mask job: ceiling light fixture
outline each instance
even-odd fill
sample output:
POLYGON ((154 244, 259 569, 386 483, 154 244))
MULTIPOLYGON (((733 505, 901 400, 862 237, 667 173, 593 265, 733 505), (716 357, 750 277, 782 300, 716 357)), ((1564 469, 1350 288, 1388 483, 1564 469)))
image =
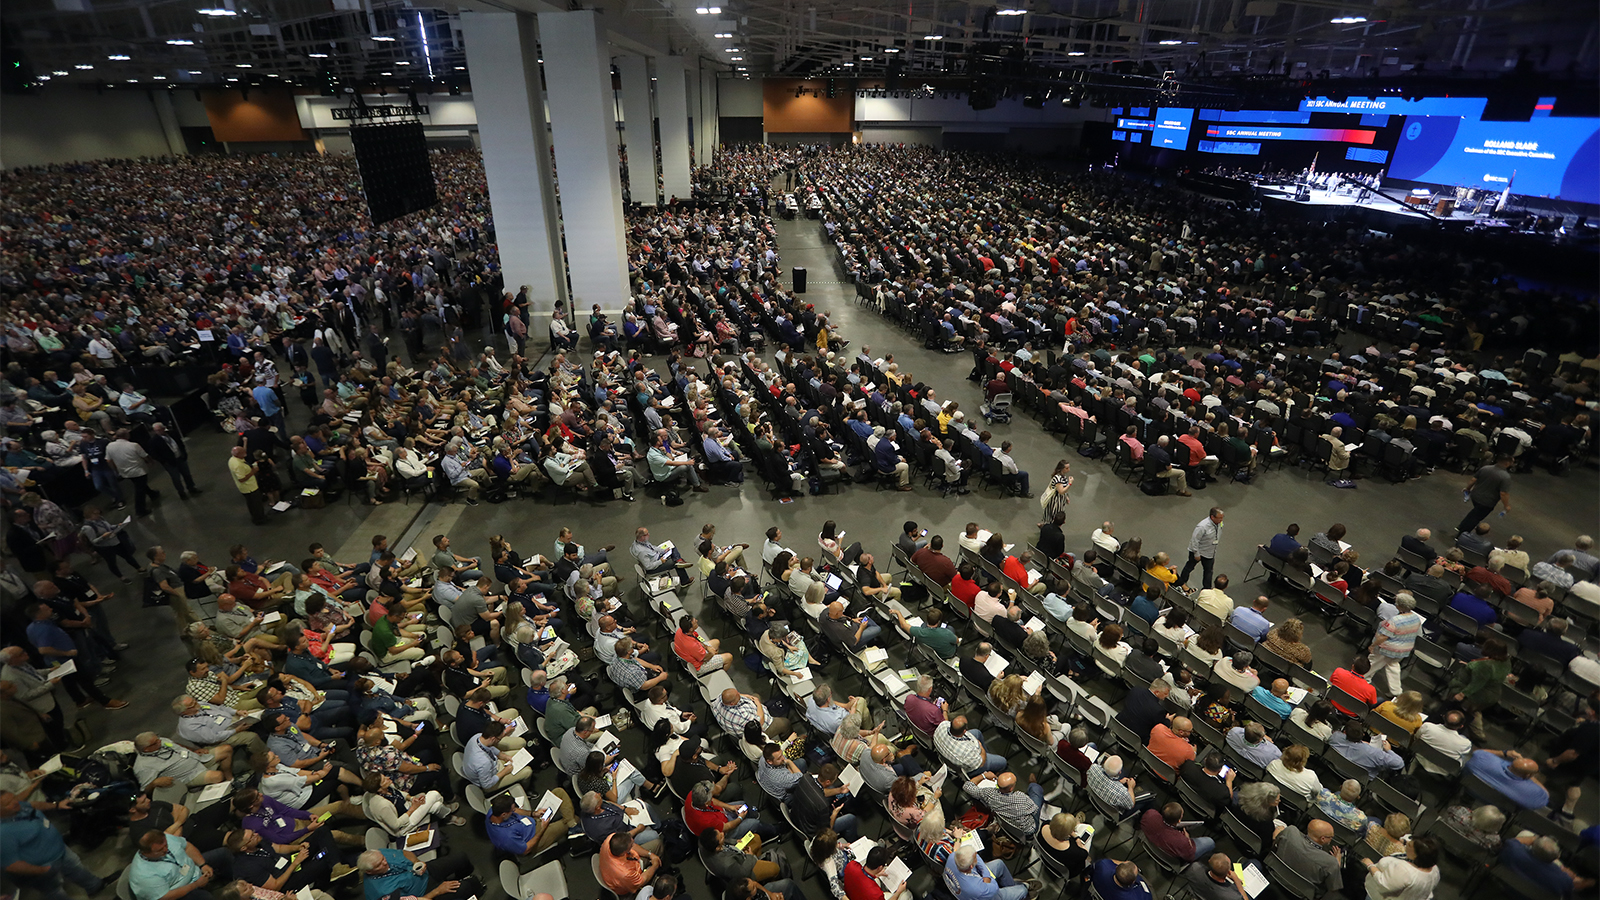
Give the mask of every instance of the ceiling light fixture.
POLYGON ((134 78, 130 78, 125 80, 129 83, 138 83, 138 79, 134 78))
POLYGON ((52 76, 48 75, 35 75, 36 80, 41 81, 46 81, 51 80, 52 76))
POLYGON ((714 33, 713 37, 719 39, 728 39, 733 37, 733 33, 724 32, 714 33))
POLYGON ((731 61, 742 61, 744 57, 740 56, 729 57, 731 61))
POLYGON ((1183 43, 1181 40, 1171 39, 1158 41, 1161 46, 1168 46, 1179 45, 1183 43))
POLYGON ((198 75, 203 74, 201 70, 187 70, 187 73, 193 75, 198 75))
POLYGON ((117 61, 127 61, 131 59, 131 57, 123 54, 114 54, 107 57, 108 60, 117 61))
POLYGON ((408 66, 412 64, 408 61, 397 61, 395 65, 408 66))
POLYGON ((941 41, 945 39, 945 36, 941 34, 929 34, 924 36, 924 40, 931 41, 941 41))
POLYGON ((241 68, 253 68, 253 64, 236 64, 236 67, 241 68))
POLYGON ((156 76, 151 76, 156 80, 167 80, 167 76, 158 75, 154 75, 156 76))
POLYGON ((377 35, 372 37, 372 40, 380 42, 392 42, 396 41, 396 38, 392 36, 377 35))
POLYGON ((884 51, 885 53, 894 54, 901 52, 898 48, 886 48, 884 51))
POLYGON ((722 11, 721 6, 702 6, 695 9, 696 14, 703 15, 719 15, 722 11))
POLYGON ((51 73, 55 76, 66 76, 70 73, 68 71, 60 70, 55 70, 51 73))
POLYGON ((466 71, 467 67, 463 66, 455 66, 455 71, 466 71))
POLYGON ((196 43, 192 40, 182 39, 170 39, 166 41, 166 44, 174 46, 192 46, 196 43))
POLYGON ((996 11, 996 15, 1003 16, 1019 16, 1026 15, 1028 11, 1026 9, 1014 8, 1009 8, 1005 9, 1000 9, 996 11))
POLYGON ((234 17, 239 14, 235 11, 228 8, 202 8, 197 10, 198 14, 214 17, 234 17))
POLYGON ((854 67, 855 63, 851 62, 842 63, 843 67, 854 67))
POLYGON ((329 57, 329 54, 323 53, 309 53, 307 57, 312 58, 323 59, 329 57))
POLYGON ((1081 57, 1085 55, 1085 51, 1070 51, 1066 54, 1070 57, 1081 57))
POLYGON ((1367 18, 1363 16, 1344 16, 1331 19, 1329 23, 1336 24, 1358 24, 1368 22, 1367 18))
POLYGON ((84 64, 76 64, 73 68, 80 70, 90 70, 94 68, 94 65, 84 64))

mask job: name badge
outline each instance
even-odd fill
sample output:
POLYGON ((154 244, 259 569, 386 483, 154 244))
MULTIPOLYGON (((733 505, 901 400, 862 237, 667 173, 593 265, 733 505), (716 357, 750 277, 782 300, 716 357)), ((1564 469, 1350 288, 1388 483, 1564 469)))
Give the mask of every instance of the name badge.
POLYGON ((531 818, 524 816, 519 818, 524 826, 530 826, 534 823, 531 818))
POLYGON ((218 724, 225 724, 228 722, 228 718, 224 716, 218 715, 213 717, 215 722, 218 724))
POLYGON ((280 870, 284 868, 288 865, 288 859, 281 857, 276 861, 275 870, 280 870))
POLYGON ((288 827, 288 823, 283 817, 279 817, 274 819, 275 826, 279 828, 283 828, 288 827))

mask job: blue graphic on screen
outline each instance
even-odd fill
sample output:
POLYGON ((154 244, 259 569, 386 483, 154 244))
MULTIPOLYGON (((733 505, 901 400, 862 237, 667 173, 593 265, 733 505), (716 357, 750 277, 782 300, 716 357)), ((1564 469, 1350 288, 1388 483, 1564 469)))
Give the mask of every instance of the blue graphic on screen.
POLYGON ((1260 155, 1262 144, 1255 142, 1215 141, 1203 140, 1197 143, 1198 152, 1230 155, 1260 155))
POLYGON ((1305 112, 1342 112, 1372 114, 1379 113, 1415 116, 1440 116, 1463 117, 1475 120, 1481 116, 1487 102, 1485 97, 1429 97, 1412 100, 1401 97, 1378 97, 1374 98, 1352 97, 1336 100, 1325 97, 1302 99, 1298 110, 1305 112))
POLYGON ((1140 132, 1129 132, 1128 136, 1130 143, 1143 143, 1145 135, 1140 132))
POLYGON ((1149 131, 1153 129, 1155 124, 1154 121, 1119 118, 1116 122, 1117 129, 1149 131))
POLYGON ((1230 111, 1211 109, 1200 109, 1197 114, 1197 118, 1202 121, 1245 123, 1295 124, 1304 125, 1310 123, 1310 113, 1297 111, 1273 110, 1252 110, 1230 111))
POLYGON ((1127 132, 1114 130, 1111 135, 1111 139, 1114 141, 1125 141, 1127 138, 1127 132))
POLYGON ((1586 203, 1600 203, 1600 169, 1593 162, 1600 152, 1600 118, 1536 118, 1526 122, 1491 122, 1439 116, 1407 117, 1388 173, 1390 177, 1442 185, 1457 185, 1494 190, 1504 189, 1514 176, 1513 194, 1552 197, 1586 203))
POLYGON ((1388 160, 1388 151, 1357 147, 1348 147, 1346 151, 1345 160, 1382 164, 1388 160))
POLYGON ((1187 150, 1189 134, 1195 110, 1187 108, 1157 108, 1151 142, 1152 147, 1175 148, 1181 150, 1187 150))

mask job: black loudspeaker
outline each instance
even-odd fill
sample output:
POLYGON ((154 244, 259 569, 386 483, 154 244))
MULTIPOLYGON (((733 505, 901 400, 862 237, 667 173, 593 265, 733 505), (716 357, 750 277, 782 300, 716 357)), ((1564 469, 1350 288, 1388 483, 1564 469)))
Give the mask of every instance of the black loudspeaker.
POLYGON ((802 294, 806 292, 807 278, 807 271, 805 267, 801 266, 796 266, 791 268, 791 273, 793 289, 793 293, 798 294, 802 294))
POLYGON ((436 188, 424 136, 423 126, 419 121, 351 126, 350 132, 372 223, 378 224, 433 206, 437 201, 436 188))

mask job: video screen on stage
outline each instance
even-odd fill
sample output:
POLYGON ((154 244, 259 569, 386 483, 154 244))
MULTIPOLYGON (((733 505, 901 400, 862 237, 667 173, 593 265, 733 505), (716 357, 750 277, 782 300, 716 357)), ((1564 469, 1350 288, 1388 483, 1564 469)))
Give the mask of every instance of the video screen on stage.
POLYGON ((1600 119, 1536 117, 1526 122, 1497 122, 1448 116, 1407 116, 1403 124, 1388 173, 1389 177, 1441 185, 1455 185, 1499 191, 1510 185, 1512 193, 1600 204, 1600 169, 1594 162, 1600 154, 1600 119))

